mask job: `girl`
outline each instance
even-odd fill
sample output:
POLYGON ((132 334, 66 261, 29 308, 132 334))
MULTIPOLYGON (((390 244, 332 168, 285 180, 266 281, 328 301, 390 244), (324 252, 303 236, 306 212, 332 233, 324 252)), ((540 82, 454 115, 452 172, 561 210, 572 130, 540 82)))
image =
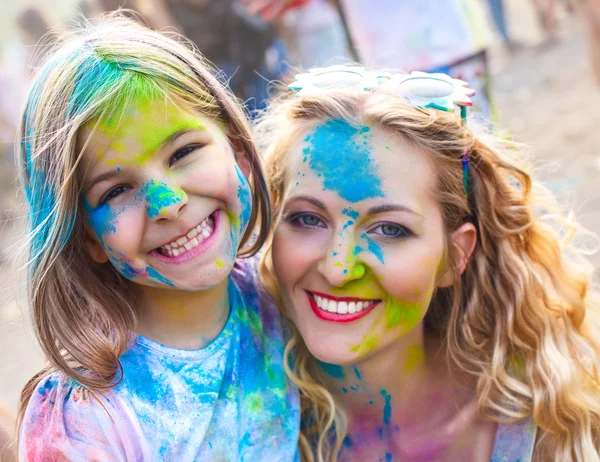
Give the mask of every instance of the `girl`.
POLYGON ((29 213, 29 298, 38 337, 50 364, 27 384, 22 395, 19 454, 22 460, 265 460, 293 460, 297 451, 298 392, 287 384, 282 365, 282 324, 276 312, 263 303, 255 285, 253 260, 234 260, 240 246, 249 257, 263 244, 270 217, 268 196, 254 144, 241 111, 230 94, 217 82, 200 56, 182 44, 119 17, 102 22, 65 42, 49 58, 35 77, 22 118, 20 164, 29 213), (256 239, 248 240, 258 224, 256 239))
POLYGON ((304 73, 290 88, 301 92, 282 96, 262 119, 257 130, 265 144, 276 224, 273 240, 260 266, 264 282, 279 299, 284 313, 295 326, 286 350, 295 356, 285 369, 302 391, 302 460, 385 461, 600 461, 599 327, 596 296, 589 291, 588 269, 570 244, 571 236, 551 226, 546 215, 554 211, 551 199, 516 158, 515 152, 466 129, 457 115, 444 112, 469 103, 471 92, 460 82, 439 74, 390 75, 340 67, 304 73))

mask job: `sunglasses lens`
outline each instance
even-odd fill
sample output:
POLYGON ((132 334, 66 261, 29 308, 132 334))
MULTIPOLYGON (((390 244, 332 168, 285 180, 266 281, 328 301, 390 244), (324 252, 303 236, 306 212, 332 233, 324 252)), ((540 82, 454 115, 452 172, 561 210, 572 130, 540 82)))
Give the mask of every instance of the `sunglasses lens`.
POLYGON ((417 77, 407 79, 400 84, 400 91, 403 95, 424 98, 440 98, 447 97, 453 94, 455 90, 454 84, 442 80, 428 77, 417 77))
POLYGON ((315 87, 327 89, 341 88, 342 89, 362 89, 363 76, 359 73, 351 71, 332 71, 330 72, 326 72, 319 74, 314 77, 312 82, 315 87))

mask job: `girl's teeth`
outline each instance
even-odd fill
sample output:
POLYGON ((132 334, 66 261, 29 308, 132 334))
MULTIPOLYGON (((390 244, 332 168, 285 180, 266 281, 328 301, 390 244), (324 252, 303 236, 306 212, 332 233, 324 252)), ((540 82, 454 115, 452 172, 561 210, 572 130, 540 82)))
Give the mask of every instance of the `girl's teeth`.
POLYGON ((209 217, 185 235, 179 238, 175 241, 168 244, 162 247, 163 253, 171 257, 176 257, 194 248, 198 245, 205 239, 209 237, 213 231, 213 222, 211 217, 209 217))
POLYGON ((357 313, 371 306, 376 302, 372 301, 350 302, 336 302, 332 300, 326 299, 317 295, 313 295, 315 302, 319 308, 325 311, 341 314, 352 314, 357 313))

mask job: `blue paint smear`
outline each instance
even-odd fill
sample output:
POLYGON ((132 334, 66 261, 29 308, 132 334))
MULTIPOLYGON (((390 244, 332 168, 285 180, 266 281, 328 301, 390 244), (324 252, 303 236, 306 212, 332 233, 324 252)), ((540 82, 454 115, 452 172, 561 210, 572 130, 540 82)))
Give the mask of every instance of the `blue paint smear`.
POLYGON ((165 183, 154 180, 151 180, 143 186, 140 192, 146 201, 146 210, 149 218, 153 219, 159 215, 165 209, 177 203, 181 202, 185 195, 182 191, 176 191, 165 183))
POLYGON ((247 180, 243 174, 238 166, 236 164, 235 168, 240 185, 238 187, 238 197, 240 201, 241 205, 240 226, 240 234, 242 234, 249 222, 251 216, 252 210, 252 203, 251 192, 249 184, 247 180))
POLYGON ((118 214, 113 211, 108 203, 104 203, 98 207, 94 208, 84 201, 83 205, 88 215, 88 221, 98 238, 102 239, 102 236, 116 232, 115 222, 118 214))
POLYGON ((362 380, 362 376, 361 376, 360 372, 356 366, 353 366, 353 370, 358 380, 362 380))
POLYGON ((304 141, 311 144, 304 150, 305 162, 309 161, 310 168, 317 174, 322 174, 324 187, 337 192, 341 198, 350 202, 356 202, 375 197, 384 197, 381 187, 381 180, 377 174, 377 169, 370 156, 370 143, 362 144, 370 138, 369 127, 364 126, 357 128, 342 120, 331 120, 316 128, 304 141))
POLYGON ((366 233, 362 233, 364 234, 361 234, 361 238, 365 239, 367 241, 367 245, 368 251, 372 253, 376 256, 380 263, 384 264, 384 259, 383 252, 380 245, 375 241, 369 237, 366 233))
POLYGON ((385 401, 384 409, 383 414, 383 422, 384 424, 388 424, 390 423, 391 411, 391 395, 386 392, 385 390, 381 390, 381 395, 384 397, 385 401))
POLYGON ((318 362, 324 371, 331 376, 338 379, 345 379, 346 375, 344 370, 342 366, 323 362, 322 361, 318 361, 318 362))
POLYGON ((176 286, 169 280, 163 276, 154 269, 151 267, 147 267, 146 269, 148 273, 149 277, 150 277, 172 287, 176 286))
POLYGON ((342 214, 351 218, 354 220, 355 220, 359 217, 359 213, 351 208, 346 208, 342 210, 342 214))

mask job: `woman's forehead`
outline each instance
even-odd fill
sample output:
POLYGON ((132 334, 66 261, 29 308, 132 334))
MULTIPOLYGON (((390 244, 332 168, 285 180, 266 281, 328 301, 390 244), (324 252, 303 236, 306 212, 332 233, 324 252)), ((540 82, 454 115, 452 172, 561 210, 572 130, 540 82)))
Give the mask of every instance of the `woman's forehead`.
POLYGON ((298 144, 292 148, 288 166, 288 191, 312 190, 314 194, 320 191, 336 192, 340 199, 349 203, 358 203, 362 201, 378 199, 402 199, 409 202, 422 203, 427 199, 431 199, 431 193, 435 183, 435 176, 430 160, 426 154, 390 131, 374 125, 351 125, 345 121, 337 120, 324 122, 306 133, 298 144))

